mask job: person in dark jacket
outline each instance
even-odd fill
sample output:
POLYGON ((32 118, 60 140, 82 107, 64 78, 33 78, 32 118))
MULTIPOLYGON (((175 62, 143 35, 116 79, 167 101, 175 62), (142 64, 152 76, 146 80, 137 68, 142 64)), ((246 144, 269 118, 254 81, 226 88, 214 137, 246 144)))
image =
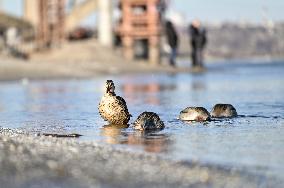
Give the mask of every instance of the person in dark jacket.
POLYGON ((166 21, 165 30, 168 43, 171 49, 171 53, 170 55, 169 62, 171 66, 176 66, 176 62, 175 61, 177 55, 178 41, 179 43, 178 38, 178 36, 176 31, 171 21, 166 21))
POLYGON ((201 27, 199 20, 194 20, 191 24, 189 28, 189 33, 191 37, 192 57, 192 66, 194 67, 198 66, 203 67, 203 50, 207 42, 206 33, 206 32, 205 28, 201 27))

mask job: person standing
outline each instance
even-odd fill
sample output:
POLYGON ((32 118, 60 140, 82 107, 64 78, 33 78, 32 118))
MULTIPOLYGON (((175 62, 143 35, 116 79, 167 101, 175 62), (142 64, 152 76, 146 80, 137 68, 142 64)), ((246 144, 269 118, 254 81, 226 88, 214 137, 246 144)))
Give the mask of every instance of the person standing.
POLYGON ((165 30, 168 43, 171 49, 171 52, 169 60, 170 65, 174 67, 176 66, 176 60, 178 44, 178 36, 176 31, 171 21, 166 21, 165 30))
POLYGON ((189 32, 191 39, 192 55, 191 53, 192 61, 192 66, 195 67, 200 66, 198 67, 203 67, 203 50, 207 42, 206 32, 205 28, 201 27, 200 21, 198 20, 193 20, 189 28, 189 32))

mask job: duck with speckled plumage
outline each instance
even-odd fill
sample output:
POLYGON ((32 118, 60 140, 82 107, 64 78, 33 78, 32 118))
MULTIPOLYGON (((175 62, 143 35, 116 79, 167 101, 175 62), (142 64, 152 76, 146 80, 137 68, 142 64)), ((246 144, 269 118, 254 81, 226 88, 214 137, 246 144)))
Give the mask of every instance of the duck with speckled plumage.
POLYGON ((211 116, 214 118, 230 118, 237 117, 237 112, 234 106, 230 104, 216 104, 213 108, 211 112, 211 116))
POLYGON ((187 107, 180 112, 179 119, 185 121, 196 121, 200 122, 205 121, 209 121, 211 118, 209 113, 205 108, 201 107, 187 107))
POLYGON ((134 124, 134 129, 135 129, 139 130, 144 131, 160 130, 164 129, 165 126, 164 123, 156 113, 152 112, 144 112, 140 114, 133 124, 134 124))
POLYGON ((116 95, 115 92, 115 86, 112 80, 107 80, 105 86, 105 92, 103 96, 100 101, 98 109, 101 116, 104 120, 109 122, 110 124, 119 125, 124 125, 128 123, 130 119, 131 115, 128 111, 127 105, 125 101, 122 97, 116 95))

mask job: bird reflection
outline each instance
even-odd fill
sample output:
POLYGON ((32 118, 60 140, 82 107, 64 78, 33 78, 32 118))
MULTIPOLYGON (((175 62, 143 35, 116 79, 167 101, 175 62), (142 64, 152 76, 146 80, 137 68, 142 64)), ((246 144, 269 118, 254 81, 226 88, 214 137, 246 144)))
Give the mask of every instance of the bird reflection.
POLYGON ((168 151, 170 144, 171 143, 168 136, 165 134, 160 133, 156 132, 146 132, 136 131, 128 136, 127 143, 129 145, 139 145, 143 146, 144 151, 155 153, 163 153, 168 151))
POLYGON ((101 130, 101 134, 106 137, 106 143, 113 144, 119 144, 120 137, 128 136, 124 133, 123 134, 123 130, 129 127, 129 125, 121 125, 107 124, 109 125, 104 125, 101 130))
POLYGON ((125 129, 128 128, 128 125, 120 125, 122 126, 114 125, 106 125, 102 127, 101 135, 105 137, 105 142, 111 144, 120 144, 134 146, 140 146, 142 147, 144 151, 155 153, 163 153, 168 151, 171 144, 171 142, 168 135, 161 133, 158 131, 152 132, 154 131, 148 132, 134 131, 130 132, 125 129))

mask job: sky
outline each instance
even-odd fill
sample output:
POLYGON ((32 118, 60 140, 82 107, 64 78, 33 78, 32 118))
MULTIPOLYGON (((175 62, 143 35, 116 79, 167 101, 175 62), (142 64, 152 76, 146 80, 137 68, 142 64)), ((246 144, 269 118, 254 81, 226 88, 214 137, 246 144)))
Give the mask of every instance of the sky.
POLYGON ((171 0, 173 5, 173 9, 178 11, 186 17, 186 19, 191 19, 198 18, 204 21, 212 22, 233 21, 243 21, 245 20, 251 22, 261 22, 263 19, 264 11, 268 20, 277 21, 284 21, 284 0, 171 0))
MULTIPOLYGON (((256 22, 259 23, 263 21, 264 16, 270 20, 275 21, 284 21, 284 0, 167 0, 171 2, 170 10, 177 12, 183 16, 187 21, 197 18, 203 21, 210 22, 237 21, 246 21, 254 23, 256 22)), ((12 14, 19 16, 23 15, 23 0, 0 0, 0 6, 6 11, 12 14)))

